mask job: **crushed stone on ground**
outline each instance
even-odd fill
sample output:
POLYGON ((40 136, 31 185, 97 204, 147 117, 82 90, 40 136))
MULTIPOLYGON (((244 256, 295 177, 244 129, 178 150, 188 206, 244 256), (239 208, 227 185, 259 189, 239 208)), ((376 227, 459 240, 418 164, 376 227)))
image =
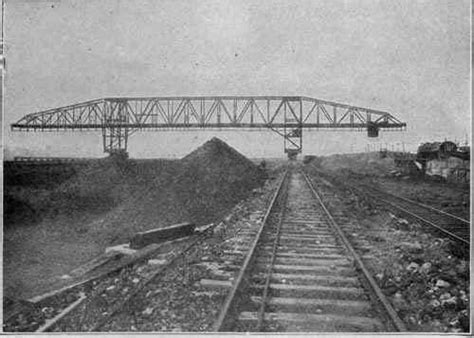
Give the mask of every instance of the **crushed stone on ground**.
MULTIPOLYGON (((379 207, 372 201, 338 185, 333 185, 333 193, 339 202, 328 203, 330 211, 341 212, 351 220, 346 228, 350 239, 357 247, 359 242, 365 242, 357 249, 365 256, 372 256, 365 263, 409 330, 417 332, 442 332, 457 333, 469 331, 469 261, 464 258, 456 256, 456 244, 448 239, 439 238, 426 232, 422 226, 379 207)), ((344 176, 345 181, 352 177, 344 176)), ((341 181, 341 174, 337 177, 341 181)))

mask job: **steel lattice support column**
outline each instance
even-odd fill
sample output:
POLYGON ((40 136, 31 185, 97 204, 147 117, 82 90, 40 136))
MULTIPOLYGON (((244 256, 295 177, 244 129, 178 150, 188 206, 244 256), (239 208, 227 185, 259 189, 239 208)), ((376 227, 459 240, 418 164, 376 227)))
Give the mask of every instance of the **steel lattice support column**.
POLYGON ((301 153, 302 149, 303 140, 302 125, 302 104, 301 100, 286 100, 284 104, 284 129, 283 133, 284 141, 284 151, 290 159, 296 159, 297 154, 301 153))
POLYGON ((118 100, 105 105, 104 121, 102 130, 103 138, 104 152, 111 154, 126 154, 128 139, 130 131, 130 127, 124 127, 123 124, 128 124, 128 105, 126 101, 118 100))

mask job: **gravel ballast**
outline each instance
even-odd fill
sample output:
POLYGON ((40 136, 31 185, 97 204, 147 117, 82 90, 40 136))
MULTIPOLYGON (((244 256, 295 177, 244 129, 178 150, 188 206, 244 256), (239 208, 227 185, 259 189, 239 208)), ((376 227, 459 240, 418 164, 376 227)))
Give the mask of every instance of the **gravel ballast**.
MULTIPOLYGON (((469 332, 469 262, 466 258, 456 256, 455 244, 451 240, 437 237, 429 233, 419 224, 389 211, 363 196, 358 195, 341 185, 333 184, 331 188, 319 181, 319 187, 333 196, 325 201, 330 210, 344 219, 344 230, 358 251, 364 258, 366 264, 395 309, 410 331, 423 332, 447 332, 452 333, 469 332)), ((318 182, 316 175, 314 182, 318 182)))

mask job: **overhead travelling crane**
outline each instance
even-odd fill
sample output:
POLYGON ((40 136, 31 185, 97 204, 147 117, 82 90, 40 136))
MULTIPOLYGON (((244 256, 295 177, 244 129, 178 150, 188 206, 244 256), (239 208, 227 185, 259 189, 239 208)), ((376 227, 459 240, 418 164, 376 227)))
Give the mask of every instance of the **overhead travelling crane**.
POLYGON ((129 136, 136 131, 177 129, 182 130, 212 129, 265 128, 271 129, 283 137, 285 153, 291 158, 302 152, 303 142, 303 129, 326 129, 367 131, 369 137, 378 137, 380 129, 397 130, 405 130, 406 124, 387 112, 328 101, 310 97, 296 96, 182 96, 178 97, 136 97, 104 98, 28 114, 11 125, 12 130, 32 131, 89 130, 102 130, 104 152, 111 154, 126 153, 129 136))

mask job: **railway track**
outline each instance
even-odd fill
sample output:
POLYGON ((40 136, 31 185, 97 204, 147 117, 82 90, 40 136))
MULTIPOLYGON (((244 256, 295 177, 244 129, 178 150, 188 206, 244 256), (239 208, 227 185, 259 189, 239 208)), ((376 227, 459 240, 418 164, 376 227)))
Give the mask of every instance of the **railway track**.
POLYGON ((279 195, 269 209, 268 214, 229 294, 214 327, 215 331, 338 332, 363 332, 406 331, 405 326, 399 318, 332 217, 308 178, 301 172, 290 170, 286 177, 279 195))
POLYGON ((394 195, 377 189, 372 187, 364 186, 363 188, 376 200, 384 203, 400 211, 413 217, 424 224, 426 224, 459 243, 467 247, 470 245, 470 221, 435 208, 403 197, 394 195))
MULTIPOLYGON (((109 330, 111 323, 118 318, 131 307, 133 302, 155 281, 180 265, 186 264, 187 258, 201 243, 223 236, 226 240, 222 243, 223 255, 226 249, 233 251, 235 247, 242 248, 246 251, 245 247, 255 236, 257 229, 254 222, 259 222, 258 218, 263 217, 263 212, 254 210, 251 218, 243 217, 241 222, 231 222, 236 224, 224 227, 222 222, 200 230, 194 235, 172 243, 172 249, 168 250, 163 249, 164 245, 152 246, 146 250, 145 254, 137 256, 138 259, 123 260, 126 264, 114 264, 115 268, 103 274, 92 273, 93 277, 47 294, 37 297, 32 305, 33 309, 25 308, 20 308, 16 311, 7 311, 9 317, 3 327, 4 331, 35 331, 39 332, 58 331, 96 331, 109 330), (48 310, 47 315, 41 310, 48 310)), ((190 263, 197 265, 203 264, 211 267, 213 272, 229 276, 229 267, 226 263, 221 265, 209 258, 210 253, 208 249, 206 254, 207 258, 201 260, 200 264, 190 263)), ((265 196, 262 202, 263 206, 268 203, 265 196)), ((255 201, 252 206, 259 205, 255 201)), ((234 210, 226 219, 233 214, 234 210)))
POLYGON ((471 226, 470 221, 443 211, 428 205, 383 191, 371 186, 364 184, 357 184, 339 181, 333 177, 329 177, 319 172, 317 179, 321 180, 327 184, 328 180, 338 185, 345 186, 357 192, 361 195, 369 197, 378 203, 382 203, 399 212, 415 219, 429 228, 444 236, 448 237, 461 245, 463 249, 464 254, 468 255, 469 253, 471 226))

